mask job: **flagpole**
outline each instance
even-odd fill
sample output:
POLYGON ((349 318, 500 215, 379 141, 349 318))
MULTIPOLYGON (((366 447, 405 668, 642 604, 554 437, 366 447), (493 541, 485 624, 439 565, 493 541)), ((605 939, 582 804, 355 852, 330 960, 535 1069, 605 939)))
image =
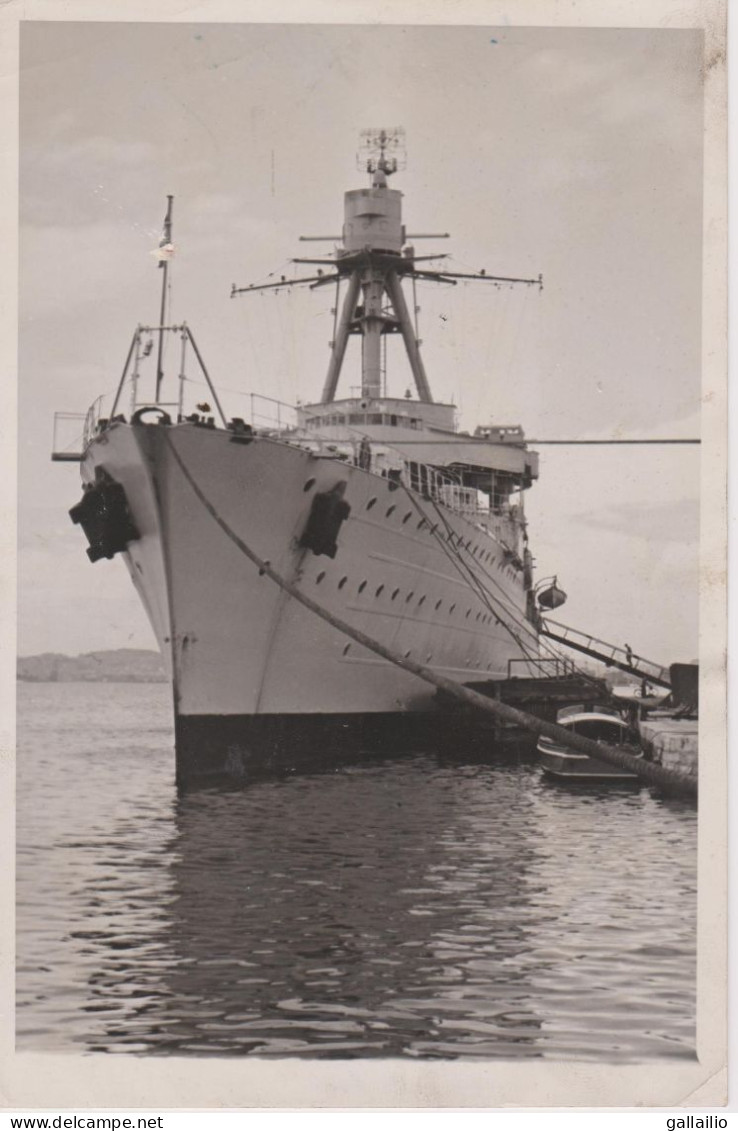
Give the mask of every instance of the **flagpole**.
MULTIPOLYGON (((166 254, 160 261, 159 265, 163 270, 161 305, 159 324, 159 334, 156 381, 156 403, 160 401, 160 394, 163 377, 162 361, 163 351, 163 339, 165 315, 167 285, 168 281, 168 258, 166 254)), ((171 245, 172 209, 173 196, 168 194, 167 199, 168 203, 166 217, 165 215, 163 237, 160 246, 165 247, 171 245)))

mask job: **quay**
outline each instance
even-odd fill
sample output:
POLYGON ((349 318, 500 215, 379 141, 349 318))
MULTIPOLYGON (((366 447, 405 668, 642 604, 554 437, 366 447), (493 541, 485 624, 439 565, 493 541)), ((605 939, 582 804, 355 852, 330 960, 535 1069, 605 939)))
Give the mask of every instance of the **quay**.
POLYGON ((642 747, 652 761, 666 769, 675 771, 696 779, 698 774, 698 723, 696 719, 680 719, 669 717, 651 717, 639 721, 639 730, 642 747))

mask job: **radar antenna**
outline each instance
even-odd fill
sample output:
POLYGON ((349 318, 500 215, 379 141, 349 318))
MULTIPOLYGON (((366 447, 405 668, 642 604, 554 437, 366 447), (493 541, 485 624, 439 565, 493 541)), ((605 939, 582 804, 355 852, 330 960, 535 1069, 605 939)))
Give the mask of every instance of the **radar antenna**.
POLYGON ((366 129, 361 131, 357 162, 358 169, 371 174, 382 173, 388 176, 405 168, 406 160, 405 131, 401 126, 392 128, 366 129))

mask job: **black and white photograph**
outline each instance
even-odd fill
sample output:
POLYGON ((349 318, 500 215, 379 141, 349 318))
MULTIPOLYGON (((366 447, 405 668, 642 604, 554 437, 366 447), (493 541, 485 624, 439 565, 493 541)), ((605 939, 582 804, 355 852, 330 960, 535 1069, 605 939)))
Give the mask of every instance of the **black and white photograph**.
POLYGON ((147 1073, 140 1095, 151 1105, 379 1104, 362 1071, 394 1069, 388 1106, 520 1103, 679 1104, 711 1079, 704 1103, 723 1104, 725 907, 709 886, 725 874, 725 415, 722 218, 710 225, 722 135, 708 125, 724 94, 724 5, 706 3, 691 22, 664 1, 653 20, 616 19, 618 5, 591 0, 575 22, 533 20, 531 6, 431 7, 434 17, 370 16, 362 4, 277 15, 158 13, 18 21, 17 579, 15 833, 15 1061, 50 1066, 48 1094, 69 1099, 68 1062, 100 1107, 126 1100, 100 1083, 108 1070, 147 1073), (198 1073, 215 1065, 234 1075, 219 1100, 198 1073))

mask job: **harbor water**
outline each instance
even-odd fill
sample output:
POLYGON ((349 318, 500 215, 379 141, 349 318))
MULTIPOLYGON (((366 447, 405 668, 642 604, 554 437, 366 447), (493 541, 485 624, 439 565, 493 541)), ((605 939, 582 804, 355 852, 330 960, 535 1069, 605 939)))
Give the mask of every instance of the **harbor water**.
POLYGON ((427 752, 234 790, 205 790, 177 796, 168 687, 164 684, 20 683, 19 693, 17 803, 17 1046, 19 1050, 208 1056, 304 1057, 541 1058, 628 1063, 695 1056, 696 813, 687 803, 660 798, 649 788, 572 790, 544 781, 533 761, 501 753, 484 765, 427 752))

